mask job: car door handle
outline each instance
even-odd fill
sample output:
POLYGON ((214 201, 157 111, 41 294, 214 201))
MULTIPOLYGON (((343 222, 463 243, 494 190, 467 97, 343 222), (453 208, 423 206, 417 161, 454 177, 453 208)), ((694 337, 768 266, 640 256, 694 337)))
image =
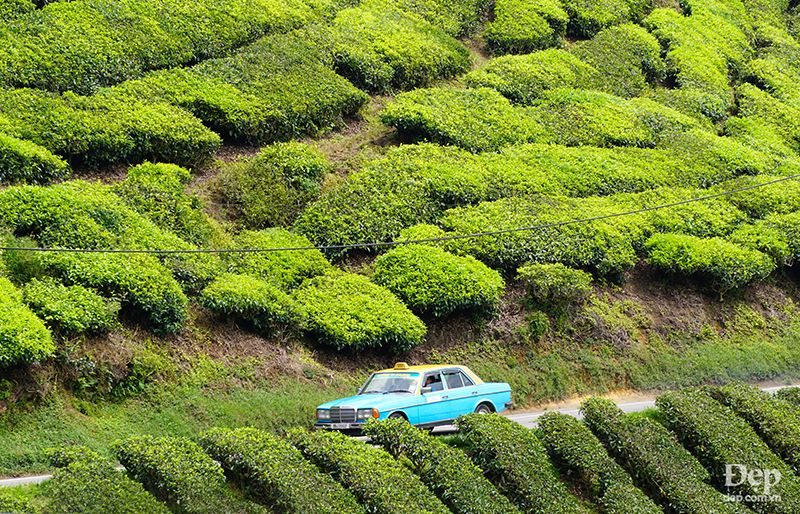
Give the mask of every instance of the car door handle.
POLYGON ((450 397, 446 395, 444 396, 442 396, 441 399, 447 399, 450 397))
POLYGON ((475 395, 479 394, 478 393, 478 391, 474 391, 470 394, 475 395))

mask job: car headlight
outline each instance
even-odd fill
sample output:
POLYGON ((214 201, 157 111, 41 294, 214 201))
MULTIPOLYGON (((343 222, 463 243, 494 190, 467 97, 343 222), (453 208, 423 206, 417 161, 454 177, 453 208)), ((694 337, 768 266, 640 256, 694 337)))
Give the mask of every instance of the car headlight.
POLYGON ((330 410, 328 409, 317 409, 317 419, 320 420, 330 420, 330 410))
POLYGON ((373 409, 357 409, 357 420, 362 421, 372 418, 378 418, 380 413, 379 413, 378 409, 371 408, 373 409))

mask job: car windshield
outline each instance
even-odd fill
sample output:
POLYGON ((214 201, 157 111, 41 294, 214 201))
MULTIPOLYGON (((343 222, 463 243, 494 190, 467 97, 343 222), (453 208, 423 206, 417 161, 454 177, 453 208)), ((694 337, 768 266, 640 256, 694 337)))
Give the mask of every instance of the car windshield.
POLYGON ((416 391, 417 382, 419 378, 419 374, 399 373, 375 373, 367 382, 362 389, 360 394, 374 394, 405 393, 414 394, 416 391))

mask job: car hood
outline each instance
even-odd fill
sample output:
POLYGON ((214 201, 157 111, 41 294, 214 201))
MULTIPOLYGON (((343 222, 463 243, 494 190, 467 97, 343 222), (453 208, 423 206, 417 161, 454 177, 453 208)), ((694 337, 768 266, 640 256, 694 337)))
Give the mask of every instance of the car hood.
POLYGON ((366 394, 353 396, 339 399, 319 405, 318 408, 327 409, 336 406, 343 406, 355 408, 376 408, 380 410, 388 409, 397 406, 408 404, 410 400, 416 397, 415 395, 406 393, 390 393, 388 394, 366 394))

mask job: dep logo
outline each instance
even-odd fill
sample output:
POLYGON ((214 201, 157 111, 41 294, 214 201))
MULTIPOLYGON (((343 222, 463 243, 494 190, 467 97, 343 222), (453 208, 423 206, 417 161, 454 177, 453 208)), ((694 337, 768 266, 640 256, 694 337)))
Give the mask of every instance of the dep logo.
POLYGON ((780 498, 772 494, 773 488, 782 480, 782 473, 776 469, 748 469, 747 466, 739 464, 726 464, 725 469, 725 486, 731 488, 737 487, 747 484, 748 488, 753 494, 744 496, 734 495, 728 495, 738 501, 776 501, 780 498))

